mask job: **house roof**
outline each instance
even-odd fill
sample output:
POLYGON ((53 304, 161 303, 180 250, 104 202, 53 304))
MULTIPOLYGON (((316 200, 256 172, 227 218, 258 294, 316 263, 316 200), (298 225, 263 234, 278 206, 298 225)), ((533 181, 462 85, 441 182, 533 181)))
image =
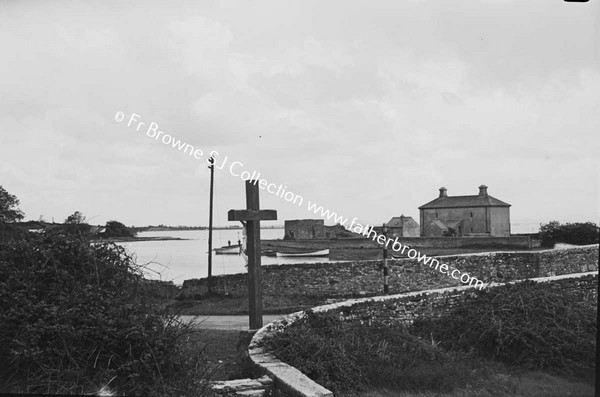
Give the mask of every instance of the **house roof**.
POLYGON ((495 198, 489 195, 484 196, 476 195, 469 195, 467 196, 455 196, 439 197, 419 207, 419 209, 447 208, 468 207, 510 207, 511 205, 495 198))
POLYGON ((410 220, 411 220, 416 223, 413 218, 409 216, 405 216, 401 215, 400 217, 394 217, 387 223, 386 224, 387 227, 403 227, 405 223, 406 223, 410 220))
POLYGON ((450 229, 457 229, 458 227, 462 222, 462 220, 447 220, 443 223, 450 229))
POLYGON ((434 219, 430 224, 431 225, 435 225, 439 227, 442 231, 447 231, 448 229, 448 227, 442 222, 438 219, 434 219))

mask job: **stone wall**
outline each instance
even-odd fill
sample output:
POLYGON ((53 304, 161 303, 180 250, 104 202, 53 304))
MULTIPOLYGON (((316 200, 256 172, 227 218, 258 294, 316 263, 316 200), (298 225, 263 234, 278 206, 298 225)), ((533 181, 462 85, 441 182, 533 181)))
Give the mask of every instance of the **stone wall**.
MULTIPOLYGON (((379 300, 363 299, 351 304, 333 304, 318 310, 338 313, 343 321, 358 321, 362 323, 378 323, 411 325, 414 320, 420 317, 426 317, 430 318, 441 317, 451 312, 460 305, 476 299, 477 295, 471 292, 470 287, 466 286, 458 289, 443 289, 430 291, 409 293, 400 295, 393 299, 383 299, 379 300)), ((593 302, 597 301, 598 285, 598 274, 594 271, 576 275, 573 274, 532 279, 539 282, 545 282, 547 288, 564 296, 577 296, 577 301, 588 301, 593 302)), ((510 283, 518 283, 524 280, 518 280, 510 283)))
MULTIPOLYGON (((470 237, 466 237, 398 237, 398 241, 405 245, 416 248, 499 248, 522 249, 531 247, 530 236, 492 237, 488 236, 470 237)), ((295 248, 304 250, 311 249, 320 250, 330 248, 369 248, 382 247, 370 238, 362 237, 351 237, 347 238, 330 239, 318 238, 308 238, 305 240, 261 240, 261 247, 264 249, 293 249, 295 248)))
MULTIPOLYGON (((329 261, 340 261, 371 260, 382 259, 383 255, 383 250, 378 247, 371 248, 329 248, 329 261)), ((388 257, 392 257, 389 254, 388 257)))
POLYGON ((286 220, 284 224, 284 237, 286 240, 311 239, 325 239, 325 234, 324 219, 304 219, 302 220, 286 220))
MULTIPOLYGON (((342 297, 368 296, 381 294, 383 289, 383 260, 357 260, 355 261, 263 266, 263 295, 289 296, 342 297)), ((580 247, 540 251, 506 252, 444 256, 437 257, 440 263, 444 263, 487 283, 494 281, 503 282, 527 278, 540 277, 598 270, 598 244, 580 247)), ((459 281, 413 259, 388 260, 389 272, 389 289, 392 294, 462 285, 459 281)), ((247 296, 247 274, 213 276, 213 292, 235 296, 247 296)), ((207 279, 199 279, 185 280, 181 291, 183 297, 188 298, 207 294, 207 279)))
POLYGON ((294 240, 280 240, 261 240, 261 247, 263 250, 268 249, 286 251, 284 252, 303 251, 314 251, 332 248, 373 248, 378 247, 378 244, 371 239, 359 237, 359 238, 322 239, 294 240))
POLYGON ((430 237, 400 238, 398 239, 401 243, 414 248, 503 248, 530 248, 531 244, 529 236, 516 236, 504 237, 482 236, 475 237, 469 236, 461 237, 430 237))
MULTIPOLYGON (((357 299, 316 307, 311 310, 318 313, 328 312, 337 313, 342 321, 359 322, 366 325, 374 323, 410 325, 416 319, 423 316, 432 317, 441 317, 457 306, 477 298, 470 286, 461 286, 434 290, 412 292, 396 295, 357 299)), ((293 367, 279 360, 262 346, 262 341, 273 334, 280 331, 304 316, 304 312, 297 312, 265 326, 256 333, 249 346, 249 356, 256 366, 259 373, 265 373, 274 380, 275 389, 291 396, 313 396, 332 397, 333 393, 310 379, 293 367)), ((576 295, 578 300, 596 302, 598 294, 598 272, 591 272, 584 274, 572 274, 532 279, 532 281, 544 283, 547 287, 563 295, 576 295)), ((502 284, 491 287, 501 287, 502 284)))

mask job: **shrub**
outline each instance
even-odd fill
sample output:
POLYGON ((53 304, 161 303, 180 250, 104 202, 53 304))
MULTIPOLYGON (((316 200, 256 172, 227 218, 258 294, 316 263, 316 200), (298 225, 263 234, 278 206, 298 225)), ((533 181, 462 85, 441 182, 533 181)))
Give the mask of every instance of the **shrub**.
POLYGON ((22 227, 19 223, 6 223, 0 222, 0 245, 9 243, 13 241, 22 240, 27 238, 28 234, 27 230, 22 227))
POLYGON ((581 223, 571 223, 561 224, 556 221, 552 221, 547 224, 540 225, 540 236, 543 246, 551 247, 558 242, 579 245, 595 244, 599 243, 600 237, 600 228, 596 224, 591 222, 581 223))
POLYGON ((570 294, 557 292, 550 289, 544 284, 529 281, 496 288, 492 290, 474 291, 477 296, 475 300, 463 304, 446 316, 438 319, 420 318, 414 322, 411 332, 419 336, 433 339, 440 342, 442 347, 456 351, 474 351, 488 358, 497 359, 509 364, 521 366, 528 369, 542 369, 564 374, 583 376, 593 373, 595 361, 596 321, 596 304, 583 300, 580 291, 570 294))
POLYGON ((88 242, 71 235, 56 234, 0 245, 0 374, 0 392, 53 393, 86 393, 98 391, 104 384, 122 394, 137 395, 164 395, 175 393, 191 395, 201 392, 203 359, 201 350, 191 351, 185 343, 192 330, 172 317, 165 316, 153 302, 154 293, 150 284, 145 282, 139 269, 123 248, 113 244, 88 242), (198 380, 192 385, 187 380, 193 375, 198 380))
POLYGON ((309 311, 305 318, 294 323, 283 332, 274 335, 265 341, 267 348, 283 361, 297 368, 318 383, 338 394, 362 390, 372 386, 393 388, 395 390, 450 390, 455 387, 464 385, 471 376, 470 366, 466 355, 449 354, 438 348, 408 334, 405 328, 382 325, 364 326, 357 323, 345 323, 336 318, 334 314, 316 314, 309 311))
POLYGON ((101 233, 101 237, 105 238, 120 237, 133 237, 134 233, 122 223, 117 221, 107 221, 105 228, 105 232, 101 233))

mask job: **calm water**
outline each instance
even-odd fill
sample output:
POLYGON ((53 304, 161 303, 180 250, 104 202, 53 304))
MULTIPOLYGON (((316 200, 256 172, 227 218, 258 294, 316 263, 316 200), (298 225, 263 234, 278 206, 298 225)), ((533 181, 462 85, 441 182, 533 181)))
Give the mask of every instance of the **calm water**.
MULTIPOLYGON (((204 230, 185 231, 145 232, 138 233, 138 237, 145 237, 168 236, 186 239, 184 240, 124 242, 119 244, 135 255, 137 259, 137 263, 146 265, 147 269, 146 273, 148 278, 167 280, 172 281, 176 284, 182 284, 185 279, 206 277, 208 272, 208 231, 204 230)), ((247 271, 244 260, 241 255, 212 255, 213 275, 239 273, 247 271)), ((213 235, 213 248, 227 245, 229 239, 234 245, 242 236, 242 230, 214 230, 213 235)), ((280 258, 263 256, 261 260, 262 265, 308 262, 320 262, 327 261, 327 258, 280 258)), ((284 229, 261 229, 261 239, 279 239, 283 238, 284 229)))

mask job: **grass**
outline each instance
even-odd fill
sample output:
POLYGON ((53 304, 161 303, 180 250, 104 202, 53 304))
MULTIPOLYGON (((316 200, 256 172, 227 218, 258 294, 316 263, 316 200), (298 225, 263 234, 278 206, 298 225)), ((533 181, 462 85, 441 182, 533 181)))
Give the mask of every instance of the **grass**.
POLYGON ((527 372, 510 374, 500 370, 494 374, 486 384, 477 386, 469 385, 464 388, 460 388, 448 393, 441 393, 429 392, 419 393, 401 392, 383 389, 374 389, 360 393, 347 395, 350 397, 565 397, 570 396, 575 397, 594 396, 594 385, 577 381, 573 381, 541 372, 527 372))
MULTIPOLYGON (((248 315, 248 297, 237 297, 215 296, 205 298, 201 300, 172 300, 164 302, 174 312, 183 315, 248 315)), ((294 297, 265 295, 263 298, 263 314, 287 314, 317 306, 327 303, 327 298, 319 298, 302 296, 294 297)))
MULTIPOLYGON (((426 392, 419 393, 405 392, 374 388, 364 392, 346 395, 350 397, 506 397, 512 396, 519 397, 543 397, 594 396, 594 384, 570 380, 538 371, 526 372, 515 369, 511 370, 497 363, 489 361, 486 366, 491 372, 487 380, 476 382, 448 393, 426 392)), ((205 354, 213 371, 212 380, 226 380, 246 377, 249 375, 247 366, 241 362, 238 347, 244 332, 224 330, 199 330, 194 336, 205 348, 205 354)))
POLYGON ((375 322, 367 327, 358 321, 342 321, 336 312, 316 313, 309 311, 306 316, 265 341, 267 349, 283 361, 297 368, 313 380, 334 392, 336 396, 375 396, 531 396, 578 396, 593 395, 595 366, 596 302, 577 289, 556 290, 552 285, 525 282, 476 293, 476 299, 455 306, 441 317, 422 316, 409 327, 375 322))
POLYGON ((250 376, 250 370, 242 358, 242 353, 247 347, 249 340, 247 332, 234 330, 221 330, 199 329, 191 337, 192 343, 197 343, 199 347, 204 349, 204 355, 207 359, 211 381, 226 380, 244 378, 250 376))

